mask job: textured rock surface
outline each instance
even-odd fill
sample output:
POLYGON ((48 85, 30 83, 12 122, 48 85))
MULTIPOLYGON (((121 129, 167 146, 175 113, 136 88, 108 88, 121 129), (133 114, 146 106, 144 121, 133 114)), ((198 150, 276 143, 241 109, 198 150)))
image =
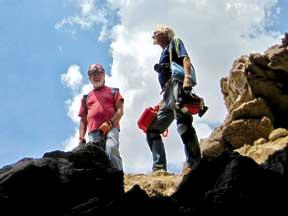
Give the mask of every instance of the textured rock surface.
POLYGON ((5 208, 10 209, 8 215, 18 215, 17 213, 28 215, 64 215, 65 211, 91 198, 96 198, 105 203, 120 196, 121 193, 124 193, 123 178, 123 173, 111 168, 109 159, 103 151, 92 144, 84 147, 72 152, 68 152, 56 151, 47 153, 40 159, 34 159, 30 158, 24 159, 14 164, 7 166, 0 170, 0 203, 4 196, 5 208))
POLYGON ((124 179, 125 185, 125 191, 129 191, 134 185, 139 185, 141 189, 145 190, 149 196, 161 195, 165 195, 168 196, 173 194, 180 183, 182 179, 183 176, 179 174, 178 175, 171 173, 163 171, 159 171, 149 174, 129 174, 125 175, 124 179))
POLYGON ((255 145, 245 145, 242 147, 234 151, 238 151, 241 155, 248 156, 253 159, 259 164, 263 164, 268 158, 271 155, 275 152, 284 148, 288 145, 288 132, 287 130, 282 128, 278 128, 270 133, 269 138, 268 140, 256 140, 254 144, 255 145))
POLYGON ((229 149, 238 149, 245 145, 245 149, 246 147, 253 144, 262 137, 261 143, 263 144, 264 140, 268 140, 271 131, 280 127, 288 128, 288 117, 287 113, 288 107, 288 49, 287 45, 288 37, 286 33, 282 40, 282 44, 273 46, 262 54, 256 53, 242 56, 237 60, 233 64, 228 77, 223 78, 220 83, 228 113, 223 124, 214 130, 208 138, 203 140, 201 144, 201 148, 203 155, 217 156, 223 151, 229 149))

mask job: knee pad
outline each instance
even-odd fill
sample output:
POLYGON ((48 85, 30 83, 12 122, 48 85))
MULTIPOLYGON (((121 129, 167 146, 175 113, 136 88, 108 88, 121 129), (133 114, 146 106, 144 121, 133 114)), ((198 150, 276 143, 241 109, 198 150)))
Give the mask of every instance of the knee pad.
POLYGON ((182 123, 177 125, 177 130, 180 136, 181 136, 186 132, 188 128, 185 124, 182 123))
POLYGON ((147 139, 151 141, 159 139, 161 139, 160 133, 147 133, 147 139))
MULTIPOLYGON (((181 130, 182 133, 181 134, 178 130, 180 137, 181 135, 182 140, 184 143, 195 142, 195 136, 197 139, 196 132, 193 126, 190 126, 190 127, 184 124, 184 126, 180 126, 184 129, 181 130), (185 126, 185 129, 184 127, 185 126)), ((181 125, 183 124, 179 124, 179 126, 181 125)))

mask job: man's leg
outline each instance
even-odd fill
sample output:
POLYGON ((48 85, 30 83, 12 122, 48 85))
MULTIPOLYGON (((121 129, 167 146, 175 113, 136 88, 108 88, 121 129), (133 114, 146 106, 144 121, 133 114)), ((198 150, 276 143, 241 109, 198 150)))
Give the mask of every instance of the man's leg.
POLYGON ((108 156, 111 161, 112 167, 117 169, 119 170, 123 170, 122 159, 120 155, 119 148, 119 129, 117 128, 113 128, 108 132, 106 140, 106 152, 108 156))
POLYGON ((198 138, 196 134, 196 132, 193 126, 192 125, 192 116, 187 115, 178 110, 175 110, 176 114, 177 131, 181 137, 184 147, 186 158, 186 162, 188 166, 192 167, 200 160, 201 156, 201 155, 198 138))
POLYGON ((159 170, 162 169, 167 170, 167 166, 165 150, 163 142, 161 137, 161 133, 162 133, 167 129, 174 119, 173 110, 168 109, 164 106, 162 107, 161 107, 157 115, 157 116, 150 126, 146 135, 147 141, 153 156, 153 171, 159 170))

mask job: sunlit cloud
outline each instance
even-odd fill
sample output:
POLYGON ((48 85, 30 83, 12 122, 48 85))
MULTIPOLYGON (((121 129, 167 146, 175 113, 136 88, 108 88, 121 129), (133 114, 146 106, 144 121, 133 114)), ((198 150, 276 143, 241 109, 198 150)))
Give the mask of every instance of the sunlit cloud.
MULTIPOLYGON (((227 76, 234 60, 244 54, 248 54, 252 52, 261 52, 279 41, 279 33, 269 31, 267 27, 273 20, 273 14, 277 13, 277 0, 220 0, 216 1, 208 0, 162 0, 128 1, 108 0, 113 12, 117 11, 119 18, 119 23, 115 24, 109 36, 112 40, 111 45, 112 64, 111 69, 111 77, 106 77, 107 85, 120 88, 121 93, 125 99, 125 115, 121 121, 120 148, 124 166, 126 172, 146 172, 151 170, 152 162, 151 154, 145 139, 145 134, 137 128, 136 122, 144 108, 155 105, 161 98, 157 75, 153 70, 153 66, 159 59, 161 52, 161 48, 152 45, 151 34, 157 24, 169 24, 184 42, 197 73, 198 84, 195 88, 196 93, 203 97, 209 107, 208 113, 201 118, 195 116, 193 124, 197 132, 199 139, 206 138, 213 129, 211 125, 218 126, 225 119, 226 111, 220 87, 220 78, 227 76)), ((177 133, 175 122, 169 129, 169 137, 164 139, 168 163, 178 167, 180 171, 182 164, 185 159, 183 145, 177 133)), ((84 92, 82 88, 78 93, 73 95, 73 99, 69 102, 72 119, 77 122, 77 113, 79 108, 81 96, 84 92)), ((103 21, 96 24, 106 26, 103 21)), ((92 10, 88 6, 87 13, 92 10)), ((90 90, 87 83, 85 89, 90 90)))

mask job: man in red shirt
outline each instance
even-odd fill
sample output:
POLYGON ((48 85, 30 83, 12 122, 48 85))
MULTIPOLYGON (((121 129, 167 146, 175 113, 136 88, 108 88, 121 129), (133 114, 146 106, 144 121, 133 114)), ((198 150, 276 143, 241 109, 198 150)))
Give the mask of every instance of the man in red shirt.
POLYGON ((119 122, 123 114, 123 108, 124 100, 120 93, 119 94, 119 89, 112 88, 105 85, 105 71, 103 67, 99 64, 93 64, 89 66, 88 73, 88 77, 94 88, 94 89, 87 94, 82 100, 80 109, 79 113, 79 117, 81 117, 79 129, 79 145, 83 145, 86 143, 85 136, 87 129, 89 141, 97 144, 105 150, 107 154, 111 161, 112 167, 116 168, 119 170, 123 170, 122 160, 120 155, 119 148, 119 133, 120 129, 119 122))

